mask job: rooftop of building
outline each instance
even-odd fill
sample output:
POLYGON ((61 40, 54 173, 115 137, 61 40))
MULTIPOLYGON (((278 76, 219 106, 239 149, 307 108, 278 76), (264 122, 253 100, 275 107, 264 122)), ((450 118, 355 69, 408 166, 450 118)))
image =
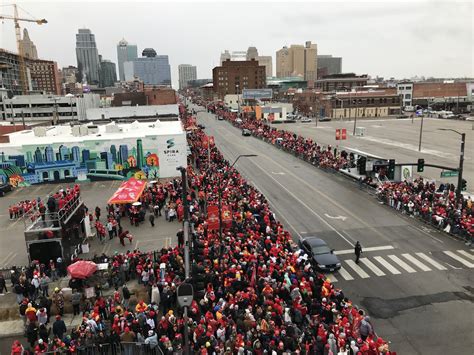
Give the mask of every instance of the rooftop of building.
POLYGON ((8 134, 10 142, 0 144, 0 148, 4 148, 25 145, 34 143, 36 145, 45 145, 63 143, 83 143, 88 141, 111 140, 119 142, 123 139, 134 138, 143 138, 148 136, 169 135, 180 135, 184 132, 180 121, 171 121, 163 122, 157 120, 154 122, 141 122, 135 121, 131 123, 119 124, 112 122, 108 124, 100 125, 95 125, 91 123, 86 124, 81 127, 87 127, 87 134, 83 135, 74 135, 73 131, 78 129, 78 126, 65 125, 45 127, 44 136, 39 136, 37 131, 35 135, 35 130, 25 130, 8 134))
POLYGON ((90 120, 117 119, 126 119, 158 117, 168 117, 173 116, 178 117, 179 112, 177 104, 170 104, 168 105, 158 105, 136 106, 125 106, 101 108, 91 108, 87 110, 87 119, 90 120))

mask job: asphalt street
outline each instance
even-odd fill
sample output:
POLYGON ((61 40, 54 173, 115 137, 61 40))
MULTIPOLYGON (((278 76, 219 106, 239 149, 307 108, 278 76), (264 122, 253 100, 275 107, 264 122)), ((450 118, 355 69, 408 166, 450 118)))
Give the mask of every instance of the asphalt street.
MULTIPOLYGON (((27 265, 28 261, 23 231, 25 226, 23 219, 9 220, 8 211, 8 206, 27 199, 36 199, 39 195, 44 201, 49 194, 57 191, 68 186, 67 184, 42 184, 42 185, 19 188, 1 198, 0 199, 0 246, 0 269, 9 268, 13 265, 21 266, 27 265)), ((122 221, 122 227, 130 231, 134 237, 132 244, 121 247, 118 238, 108 241, 104 244, 100 244, 96 239, 92 240, 90 252, 80 256, 91 257, 95 254, 103 254, 110 255, 116 251, 124 251, 137 248, 141 250, 157 250, 176 243, 176 232, 182 226, 178 221, 168 222, 162 216, 155 219, 155 228, 151 226, 146 215, 145 221, 138 227, 132 227, 126 217, 122 221)), ((81 184, 81 196, 86 206, 92 211, 98 206, 102 209, 102 216, 106 215, 105 208, 108 200, 119 186, 121 181, 95 181, 81 184)), ((103 216, 102 222, 106 221, 103 216)))
MULTIPOLYGON (((317 122, 317 126, 314 120, 310 123, 273 124, 274 128, 287 130, 312 139, 325 145, 337 146, 341 149, 350 149, 358 153, 388 159, 396 159, 396 163, 416 163, 418 158, 424 158, 426 164, 435 164, 457 168, 459 164, 461 137, 453 132, 439 129, 452 129, 466 133, 466 139, 464 169, 463 177, 468 181, 468 191, 474 193, 474 121, 465 121, 430 118, 424 118, 421 152, 418 151, 419 143, 421 120, 420 118, 411 119, 375 118, 371 119, 357 120, 357 127, 365 127, 365 133, 363 137, 353 136, 354 120, 347 121, 334 120, 330 122, 317 122), (347 139, 343 141, 336 141, 335 130, 339 128, 347 128, 347 139)), ((434 180, 457 184, 457 177, 445 178, 440 177, 440 169, 426 167, 421 176, 434 180)), ((416 168, 412 171, 417 175, 416 168)))
POLYGON ((356 305, 364 307, 372 317, 376 332, 392 342, 393 349, 401 354, 470 354, 474 346, 474 325, 473 286, 474 251, 459 241, 426 226, 422 222, 402 215, 379 203, 376 199, 347 178, 320 170, 256 138, 242 136, 241 131, 224 121, 217 121, 213 115, 200 111, 198 115, 198 122, 205 125, 207 134, 214 136, 217 146, 231 163, 239 154, 257 154, 257 157, 240 159, 236 165, 237 169, 266 196, 277 216, 292 234, 295 240, 313 235, 320 237, 334 248, 342 261, 342 269, 328 276, 356 305), (360 241, 365 251, 359 266, 354 263, 353 246, 356 241, 360 241))

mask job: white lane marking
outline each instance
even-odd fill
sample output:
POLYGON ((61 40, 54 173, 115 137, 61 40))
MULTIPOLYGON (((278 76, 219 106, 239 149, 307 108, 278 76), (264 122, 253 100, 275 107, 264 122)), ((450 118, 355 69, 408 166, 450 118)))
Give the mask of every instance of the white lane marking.
POLYGON ((345 216, 331 216, 326 213, 324 215, 328 218, 332 219, 336 219, 340 220, 339 219, 343 221, 344 221, 348 218, 345 216))
POLYGON ((257 167, 273 180, 279 185, 289 194, 296 200, 306 208, 319 219, 331 229, 335 232, 350 245, 354 247, 354 243, 348 239, 343 235, 334 227, 330 224, 320 215, 312 209, 306 203, 302 201, 293 193, 277 180, 269 174, 257 164, 255 164, 257 167))
POLYGON ((368 259, 368 258, 364 258, 366 257, 360 259, 361 262, 372 271, 375 275, 380 276, 385 276, 385 273, 368 259))
POLYGON ((355 279, 342 267, 341 267, 338 272, 339 272, 339 273, 344 279, 348 281, 353 280, 355 279))
POLYGON ((331 282, 332 283, 338 282, 337 278, 332 274, 328 274, 330 275, 326 275, 326 276, 331 282))
POLYGON ((447 270, 447 268, 442 265, 425 254, 420 252, 414 254, 423 259, 430 264, 439 270, 447 270))
MULTIPOLYGON (((373 247, 363 248, 363 252, 367 252, 385 250, 390 250, 394 249, 394 247, 390 245, 385 245, 387 246, 379 246, 373 247)), ((340 250, 333 252, 338 255, 350 254, 354 253, 354 249, 348 249, 344 250, 340 250)))
POLYGON ((443 251, 444 253, 454 259, 463 264, 469 268, 474 268, 474 264, 473 264, 466 260, 462 258, 456 254, 450 251, 443 251))
POLYGON ((274 175, 285 175, 285 173, 283 172, 272 172, 274 171, 270 172, 274 175))
POLYGON ((423 271, 431 271, 431 269, 419 261, 411 255, 406 253, 401 255, 406 259, 411 262, 418 267, 423 271))
POLYGON ((379 256, 375 256, 374 259, 376 260, 391 273, 397 275, 402 273, 381 257, 379 256))
POLYGON ((461 254, 466 257, 467 257, 472 260, 474 260, 474 256, 468 253, 467 251, 463 250, 457 250, 457 252, 461 254))
POLYGON ((352 260, 345 260, 346 263, 362 278, 369 278, 370 276, 361 268, 352 260))
POLYGON ((417 271, 411 267, 402 260, 396 256, 394 255, 389 255, 387 256, 391 259, 401 267, 407 271, 407 272, 411 273, 415 273, 417 271))
MULTIPOLYGON (((302 233, 306 234, 308 232, 298 232, 297 230, 281 212, 276 206, 276 204, 272 203, 267 194, 264 194, 266 199, 270 204, 271 205, 273 210, 280 216, 280 219, 284 220, 288 225, 297 235, 300 241, 301 240, 303 239, 301 235, 302 233)), ((259 188, 255 182, 248 180, 248 183, 254 185, 255 188, 263 194, 263 190, 259 188)))

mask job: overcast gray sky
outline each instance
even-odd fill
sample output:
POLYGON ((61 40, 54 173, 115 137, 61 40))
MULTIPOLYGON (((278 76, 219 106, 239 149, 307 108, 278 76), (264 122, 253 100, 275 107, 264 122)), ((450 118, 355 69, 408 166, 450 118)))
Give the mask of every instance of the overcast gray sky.
MULTIPOLYGON (((24 22, 20 25, 27 28, 41 58, 57 61, 59 66, 76 65, 75 38, 78 28, 87 27, 95 34, 99 53, 117 63, 116 44, 122 37, 138 46, 139 54, 146 47, 152 47, 160 54, 169 54, 173 84, 177 83, 177 65, 183 63, 197 65, 198 78, 211 78, 212 68, 219 64, 220 52, 224 50, 246 50, 248 46, 257 46, 260 55, 272 55, 275 69, 275 52, 284 45, 303 44, 307 39, 318 44, 318 54, 330 54, 343 57, 343 71, 376 76, 403 78, 414 76, 457 77, 474 77, 473 2, 416 0, 408 1, 339 1, 273 2, 269 1, 235 2, 223 0, 218 2, 110 1, 106 0, 86 1, 28 1, 17 3, 36 18, 46 18, 49 24, 41 26, 24 22)), ((1 47, 16 52, 13 21, 4 20, 0 25, 1 47)), ((0 13, 12 14, 12 7, 0 7, 0 13)), ((30 16, 20 10, 20 16, 30 16)), ((0 0, 4 4, 12 0, 0 0)))

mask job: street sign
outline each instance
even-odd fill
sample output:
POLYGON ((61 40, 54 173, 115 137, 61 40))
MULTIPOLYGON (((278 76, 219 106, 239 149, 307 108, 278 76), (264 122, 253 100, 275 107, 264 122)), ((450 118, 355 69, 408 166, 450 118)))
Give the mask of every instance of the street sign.
POLYGON ((457 177, 458 175, 458 171, 442 171, 440 177, 441 175, 441 178, 453 177, 457 177))

